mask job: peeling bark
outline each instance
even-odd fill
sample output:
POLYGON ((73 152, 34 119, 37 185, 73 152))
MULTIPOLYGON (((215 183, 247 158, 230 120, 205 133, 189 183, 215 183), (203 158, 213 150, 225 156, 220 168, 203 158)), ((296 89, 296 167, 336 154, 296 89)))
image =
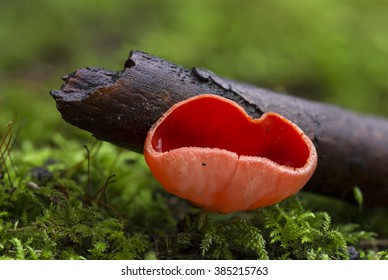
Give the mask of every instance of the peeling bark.
POLYGON ((92 67, 80 69, 64 77, 65 82, 59 91, 54 89, 51 93, 64 120, 82 129, 89 131, 97 138, 134 151, 141 153, 146 135, 151 125, 172 105, 195 95, 206 93, 214 94, 228 98, 238 103, 253 117, 258 117, 264 113, 271 111, 279 113, 298 125, 312 140, 317 149, 319 158, 317 171, 304 189, 344 199, 352 199, 351 189, 355 186, 361 187, 366 204, 388 204, 388 120, 376 117, 361 115, 330 105, 282 94, 223 78, 207 70, 196 68, 189 70, 139 51, 133 51, 126 62, 124 70, 118 72, 92 67))

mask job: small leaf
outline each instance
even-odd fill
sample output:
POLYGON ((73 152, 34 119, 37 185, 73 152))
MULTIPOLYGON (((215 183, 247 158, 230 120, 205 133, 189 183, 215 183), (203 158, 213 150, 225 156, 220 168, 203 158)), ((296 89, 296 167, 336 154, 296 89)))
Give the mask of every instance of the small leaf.
POLYGON ((355 199, 358 204, 360 212, 362 210, 363 202, 363 194, 360 188, 356 186, 353 189, 353 195, 355 199))

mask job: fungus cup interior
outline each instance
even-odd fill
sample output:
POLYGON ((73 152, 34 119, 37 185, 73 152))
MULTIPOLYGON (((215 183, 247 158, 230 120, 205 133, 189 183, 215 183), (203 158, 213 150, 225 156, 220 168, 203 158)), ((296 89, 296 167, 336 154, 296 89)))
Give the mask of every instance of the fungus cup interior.
POLYGON ((167 191, 188 200, 205 210, 223 213, 254 209, 274 204, 290 196, 300 190, 311 176, 317 165, 317 154, 313 144, 300 128, 285 118, 275 113, 267 113, 258 119, 253 119, 235 102, 215 95, 203 94, 175 104, 152 126, 145 141, 144 154, 147 164, 155 177, 167 191))
POLYGON ((301 168, 306 164, 310 154, 309 147, 301 136, 303 132, 281 116, 273 113, 268 113, 260 119, 253 119, 247 115, 245 111, 234 102, 223 98, 207 95, 206 97, 194 99, 177 107, 164 118, 163 122, 158 123, 152 139, 152 146, 155 151, 161 153, 184 147, 195 147, 224 149, 235 153, 239 156, 249 156, 266 158, 278 164, 295 168, 301 168))

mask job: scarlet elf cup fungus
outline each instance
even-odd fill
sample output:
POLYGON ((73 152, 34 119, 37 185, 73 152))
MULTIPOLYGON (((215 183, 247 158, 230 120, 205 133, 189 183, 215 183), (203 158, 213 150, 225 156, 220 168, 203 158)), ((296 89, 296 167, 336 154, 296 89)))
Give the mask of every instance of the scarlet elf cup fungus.
POLYGON ((215 95, 203 94, 188 99, 174 105, 152 126, 145 141, 144 150, 145 159, 153 175, 168 192, 188 200, 205 210, 226 213, 254 209, 275 204, 299 191, 311 177, 317 165, 317 152, 311 140, 295 124, 275 113, 266 113, 258 119, 252 119, 237 103, 215 95))

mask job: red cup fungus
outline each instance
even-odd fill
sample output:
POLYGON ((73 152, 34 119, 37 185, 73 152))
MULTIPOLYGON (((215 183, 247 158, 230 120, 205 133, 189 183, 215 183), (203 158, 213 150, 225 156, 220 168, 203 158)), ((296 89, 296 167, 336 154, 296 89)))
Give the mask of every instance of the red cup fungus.
POLYGON ((151 128, 145 141, 144 152, 145 159, 153 175, 168 192, 188 200, 205 210, 223 213, 250 210, 275 204, 296 193, 303 187, 312 175, 317 165, 317 152, 311 140, 294 124, 285 118, 275 113, 265 113, 258 119, 252 119, 236 102, 214 95, 202 94, 173 105, 151 128))

